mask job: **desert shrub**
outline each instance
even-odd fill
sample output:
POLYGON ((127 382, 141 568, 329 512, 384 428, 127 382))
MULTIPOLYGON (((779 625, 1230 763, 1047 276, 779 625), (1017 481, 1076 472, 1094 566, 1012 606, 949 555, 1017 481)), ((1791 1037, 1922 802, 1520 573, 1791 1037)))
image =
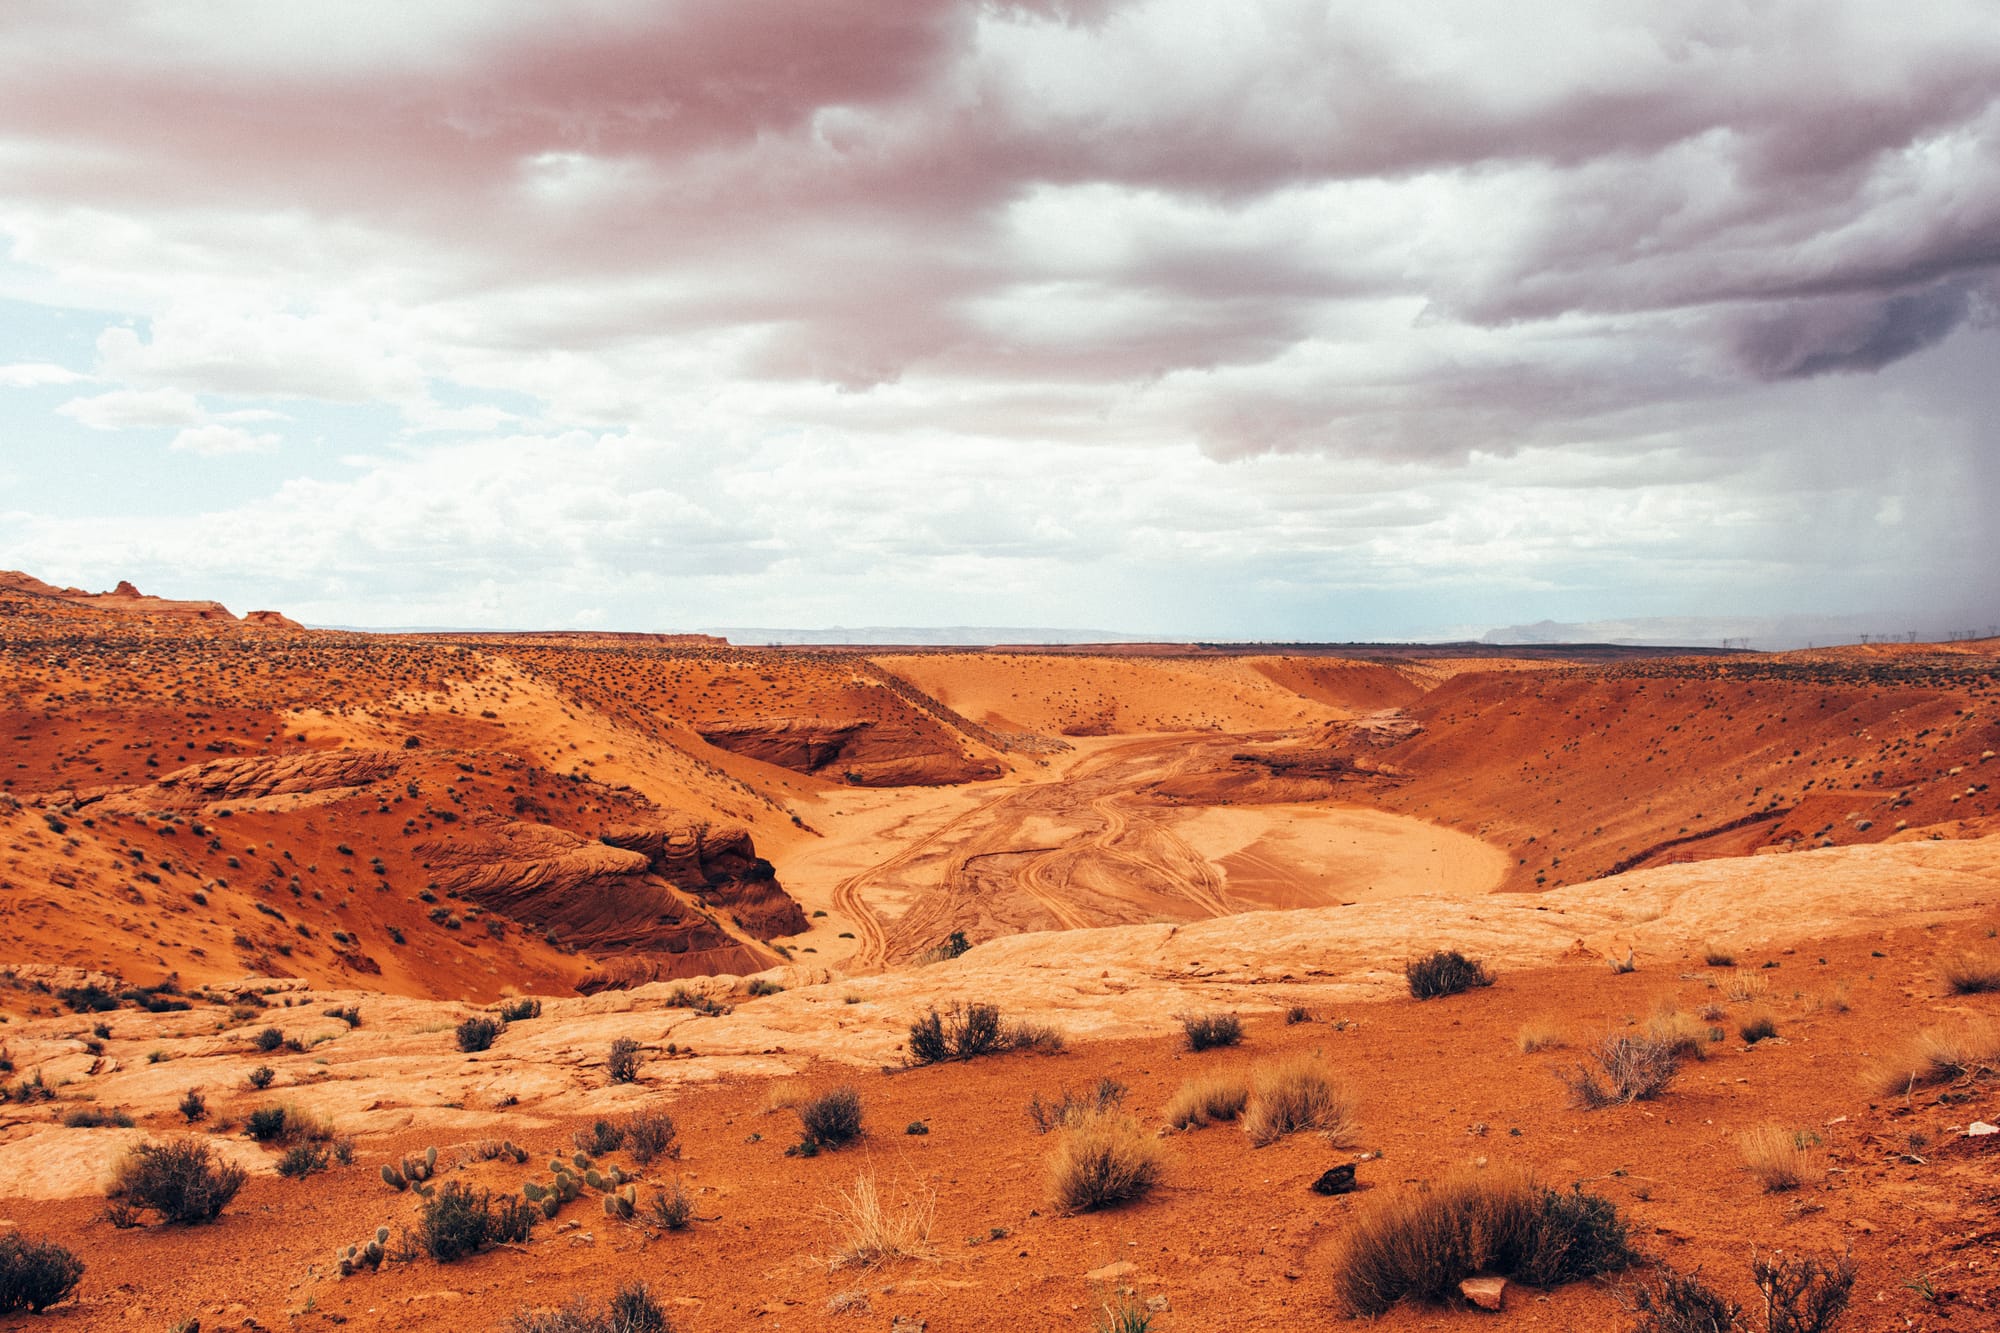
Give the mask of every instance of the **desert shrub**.
POLYGON ((1353 1100, 1336 1074, 1319 1055, 1303 1053, 1258 1066, 1252 1073, 1250 1094, 1242 1116, 1244 1130, 1255 1147, 1267 1146, 1294 1132, 1315 1131, 1324 1135, 1330 1143, 1341 1143, 1353 1130, 1353 1100))
POLYGON ((568 1305, 556 1310, 517 1310, 507 1327, 510 1333, 673 1333, 673 1326, 644 1283, 635 1282, 620 1288, 604 1309, 598 1310, 580 1295, 568 1305))
POLYGON ((1117 1110, 1079 1120, 1061 1130, 1049 1162, 1050 1193, 1059 1207, 1068 1212, 1088 1211, 1142 1198, 1158 1185, 1163 1175, 1163 1155, 1156 1139, 1146 1133, 1132 1117, 1117 1110))
POLYGON ((309 1141, 302 1141, 291 1146, 282 1156, 276 1168, 279 1175, 290 1179, 301 1179, 309 1175, 327 1169, 329 1153, 325 1144, 309 1141))
POLYGON ((287 1108, 280 1106, 259 1107, 249 1113, 246 1122, 246 1132, 250 1138, 261 1143, 276 1140, 284 1136, 287 1129, 287 1108))
POLYGON ((1939 976, 1947 990, 1955 994, 1970 994, 2000 991, 2000 952, 1990 951, 1964 950, 1944 957, 1939 966, 1939 976))
POLYGON ((1540 1017, 1523 1024, 1516 1034, 1516 1045, 1523 1054, 1532 1054, 1545 1049, 1561 1048, 1567 1044, 1562 1027, 1558 1021, 1549 1017, 1540 1017))
POLYGON ((341 1020, 350 1028, 361 1026, 361 1018, 360 1011, 357 1005, 349 1005, 344 1007, 332 1007, 323 1011, 325 1016, 341 1020))
POLYGON ((1494 976, 1479 961, 1468 958, 1456 950, 1438 950, 1424 957, 1406 962, 1404 971, 1411 995, 1418 1000, 1442 997, 1493 984, 1494 976))
POLYGON ((68 1249, 48 1239, 30 1240, 17 1233, 0 1234, 0 1313, 12 1313, 24 1309, 38 1314, 48 1307, 67 1299, 77 1286, 85 1269, 84 1263, 68 1249))
POLYGON ((276 1027, 267 1027, 256 1034, 252 1039, 253 1046, 259 1053, 269 1053, 278 1049, 284 1042, 284 1034, 276 1027))
POLYGON ((1234 1046, 1242 1039, 1242 1026, 1240 1018, 1234 1014, 1178 1014, 1189 1050, 1197 1052, 1214 1048, 1234 1046))
POLYGON ((835 1231, 835 1247, 827 1262, 830 1269, 855 1265, 872 1268, 893 1260, 931 1261, 938 1257, 930 1239, 935 1217, 935 1197, 927 1191, 911 1191, 895 1206, 884 1203, 872 1174, 859 1176, 851 1190, 840 1190, 837 1204, 828 1212, 835 1231))
POLYGON ((1001 1036, 1002 1045, 1009 1050, 1029 1051, 1044 1055, 1061 1055, 1067 1048, 1066 1034, 1054 1025, 1026 1020, 1006 1023, 1001 1036))
POLYGON ((247 1080, 251 1087, 260 1091, 269 1088, 275 1077, 275 1073, 269 1066, 259 1066, 247 1076, 247 1080))
POLYGON ((677 1177, 670 1190, 656 1190, 647 1213, 648 1220, 665 1230, 676 1231, 685 1229, 692 1219, 692 1200, 677 1177))
POLYGON ((510 1195, 496 1198, 489 1192, 475 1193, 461 1181, 449 1181, 422 1202, 413 1242, 424 1253, 441 1263, 454 1262, 494 1243, 525 1240, 542 1211, 510 1195))
POLYGON ((120 1008, 120 1000, 116 995, 95 985, 60 988, 56 991, 56 997, 75 1013, 106 1012, 120 1008))
POLYGON ((678 1157, 677 1128, 671 1116, 663 1111, 638 1111, 629 1116, 623 1127, 626 1142, 632 1159, 641 1166, 662 1157, 678 1157))
POLYGON ((747 994, 754 999, 782 993, 785 988, 780 984, 765 978, 754 978, 747 984, 747 994))
POLYGON ((133 1209, 157 1211, 165 1222, 191 1224, 210 1221, 218 1215, 245 1183, 246 1171, 234 1165, 216 1163, 209 1144, 197 1138, 183 1138, 162 1144, 142 1143, 134 1146, 117 1167, 107 1196, 133 1209))
POLYGON ((499 1006, 498 1013, 502 1023, 512 1023, 539 1017, 542 1011, 541 1000, 532 997, 504 1000, 499 1006))
POLYGON ((1633 1258, 1614 1204, 1578 1190, 1565 1194, 1538 1185, 1524 1170, 1457 1170, 1442 1181, 1382 1198, 1358 1210, 1335 1255, 1332 1278, 1337 1298, 1354 1315, 1378 1316, 1406 1297, 1433 1303, 1455 1298, 1460 1281, 1477 1273, 1495 1273, 1537 1286, 1551 1286, 1622 1268, 1633 1258))
POLYGON ((1734 951, 1728 946, 1712 942, 1705 947, 1704 960, 1707 965, 1712 967, 1729 968, 1734 967, 1736 961, 1734 951))
POLYGON ((1776 1126, 1763 1126, 1739 1135, 1736 1141, 1744 1164, 1767 1192, 1784 1192, 1798 1187, 1805 1179, 1809 1170, 1808 1148, 1812 1142, 1806 1135, 1776 1126))
POLYGON ((603 1119, 597 1119, 590 1128, 576 1130, 573 1136, 573 1143, 578 1150, 592 1156, 600 1156, 616 1152, 625 1144, 626 1132, 623 1127, 603 1119))
POLYGON ((636 1083, 641 1063, 641 1047, 637 1041, 628 1037, 617 1037, 611 1043, 607 1057, 607 1075, 613 1083, 636 1083))
POLYGON ((1055 1101, 1044 1101, 1038 1093, 1032 1095, 1026 1111, 1038 1134, 1044 1134, 1094 1115, 1103 1114, 1120 1106, 1126 1091, 1125 1085, 1108 1077, 1102 1077, 1093 1089, 1084 1093, 1076 1093, 1064 1087, 1055 1101))
POLYGON ((192 1124, 206 1117, 207 1111, 205 1097, 199 1087, 189 1087, 178 1104, 178 1109, 187 1123, 192 1124))
POLYGON ((926 1064, 973 1058, 1003 1050, 1001 1013, 995 1005, 981 1003, 965 1004, 955 1003, 947 1013, 941 1013, 934 1007, 909 1026, 908 1057, 911 1064, 926 1064))
POLYGON ((103 1109, 88 1105, 79 1105, 67 1109, 61 1117, 61 1124, 68 1128, 132 1127, 134 1122, 131 1116, 121 1108, 103 1109))
POLYGON ((1656 1279, 1640 1284, 1632 1293, 1629 1306, 1638 1319, 1630 1333, 1736 1333, 1742 1308, 1701 1282, 1698 1274, 1683 1274, 1665 1268, 1656 1279))
POLYGON ((1796 1256, 1774 1253, 1752 1257, 1752 1276, 1765 1302, 1767 1333, 1821 1333, 1832 1325, 1847 1308, 1857 1272, 1850 1257, 1827 1260, 1801 1255, 1796 1256))
POLYGON ((1760 1041, 1775 1037, 1778 1031, 1775 1017, 1766 1010, 1757 1009, 1746 1015, 1738 1026, 1739 1034, 1747 1044, 1755 1044, 1760 1041))
POLYGON ((802 1124, 803 1136, 802 1145, 810 1145, 813 1150, 838 1148, 860 1137, 863 1126, 863 1110, 859 1093, 853 1086, 843 1085, 806 1099, 795 1108, 802 1124))
POLYGON ((1669 1044, 1648 1036, 1619 1035, 1605 1038, 1591 1053, 1591 1064, 1579 1063, 1557 1073, 1569 1090, 1574 1104, 1582 1109, 1595 1109, 1652 1098, 1662 1092, 1678 1071, 1679 1060, 1669 1044))
POLYGON ((456 1026, 455 1034, 458 1047, 462 1052, 473 1053, 489 1049, 501 1030, 502 1025, 494 1019, 486 1016, 472 1016, 456 1026))
POLYGON ((1206 1075, 1185 1081, 1167 1105, 1165 1113, 1168 1124, 1175 1129, 1199 1128, 1214 1123, 1236 1119, 1244 1110, 1250 1095, 1250 1079, 1239 1072, 1206 1075))
POLYGON ((1917 1087, 1949 1083, 2000 1073, 2000 1033, 1986 1023, 1971 1023, 1957 1026, 1922 1029, 1908 1040, 1900 1052, 1878 1063, 1872 1079, 1884 1094, 1905 1094, 1917 1087))

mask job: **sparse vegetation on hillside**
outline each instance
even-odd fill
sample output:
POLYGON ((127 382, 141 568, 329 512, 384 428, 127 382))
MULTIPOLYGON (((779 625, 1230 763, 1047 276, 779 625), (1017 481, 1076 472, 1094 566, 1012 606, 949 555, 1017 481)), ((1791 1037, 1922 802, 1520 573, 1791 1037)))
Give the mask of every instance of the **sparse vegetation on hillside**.
POLYGON ((642 1060, 641 1046, 635 1039, 621 1036, 613 1040, 608 1051, 606 1065, 607 1075, 612 1083, 632 1083, 637 1081, 642 1060))

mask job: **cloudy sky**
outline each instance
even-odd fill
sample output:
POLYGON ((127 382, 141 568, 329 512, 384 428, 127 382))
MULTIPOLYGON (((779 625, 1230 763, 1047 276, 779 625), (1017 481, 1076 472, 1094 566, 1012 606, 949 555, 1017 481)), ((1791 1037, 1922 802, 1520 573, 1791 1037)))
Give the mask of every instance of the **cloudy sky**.
POLYGON ((523 1, 9 0, 0 30, 0 565, 95 589, 127 576, 148 590, 282 610, 318 624, 666 628, 723 625, 1072 625, 1161 634, 1350 640, 1537 620, 1886 612, 1926 629, 1993 620, 2000 605, 2000 30, 1990 0, 1434 0, 621 0, 523 1))

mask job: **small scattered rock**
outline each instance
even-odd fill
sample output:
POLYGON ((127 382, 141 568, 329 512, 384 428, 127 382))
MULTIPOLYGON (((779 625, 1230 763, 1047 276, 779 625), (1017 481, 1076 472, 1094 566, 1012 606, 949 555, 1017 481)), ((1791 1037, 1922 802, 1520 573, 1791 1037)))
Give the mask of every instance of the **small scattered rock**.
POLYGON ((1086 1280, 1094 1282, 1106 1282, 1130 1275, 1137 1271, 1137 1265, 1129 1261, 1118 1261, 1085 1274, 1086 1280))
POLYGON ((890 1333, 926 1333, 928 1322, 920 1318, 901 1316, 895 1316, 890 1329, 890 1333))
POLYGON ((2000 1127, 1981 1121, 1974 1121, 1965 1131, 1966 1136, 1973 1137, 1992 1135, 2000 1132, 2000 1127))
POLYGON ((1351 1163, 1334 1167, 1325 1172, 1312 1184, 1311 1189, 1318 1194, 1330 1196, 1343 1194, 1357 1190, 1356 1165, 1351 1163))
POLYGON ((1503 1310, 1507 1280, 1502 1277, 1475 1277, 1463 1280, 1460 1284, 1460 1291, 1474 1306, 1491 1311, 1503 1310))
POLYGON ((1147 1298, 1145 1302, 1146 1308, 1150 1313, 1161 1313, 1168 1312, 1171 1308, 1169 1298, 1164 1295, 1154 1295, 1147 1298))
POLYGON ((868 1294, 864 1291, 857 1290, 836 1294, 828 1300, 828 1312, 835 1315, 850 1314, 865 1314, 871 1312, 868 1294))

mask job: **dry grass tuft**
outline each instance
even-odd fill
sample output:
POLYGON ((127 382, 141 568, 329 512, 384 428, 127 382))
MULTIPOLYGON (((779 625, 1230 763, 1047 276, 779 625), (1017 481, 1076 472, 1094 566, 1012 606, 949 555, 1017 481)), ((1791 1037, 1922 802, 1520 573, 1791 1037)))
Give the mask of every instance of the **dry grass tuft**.
POLYGON ((1156 1139, 1143 1130, 1135 1119, 1119 1111, 1084 1118, 1062 1129, 1049 1162, 1050 1195, 1065 1212, 1082 1212, 1142 1198, 1160 1183, 1165 1159, 1156 1139))
POLYGON ((1460 1281, 1476 1273, 1496 1273, 1536 1286, 1552 1286, 1625 1267, 1632 1258, 1622 1221, 1609 1200, 1579 1192, 1564 1194, 1539 1186, 1526 1171, 1510 1167, 1461 1168, 1437 1183, 1380 1197, 1358 1210, 1336 1253, 1332 1273, 1336 1296, 1351 1314, 1376 1316, 1406 1297, 1434 1303, 1456 1299, 1460 1281))
POLYGON ((1957 1082, 1961 1080, 2000 1074, 2000 1034, 1989 1023, 1973 1022, 1950 1028, 1926 1028, 1913 1035, 1897 1054, 1879 1062, 1871 1072, 1871 1082, 1883 1094, 1904 1095, 1918 1087, 1957 1082))
POLYGON ((1320 1055, 1302 1053, 1259 1066, 1253 1071, 1251 1092, 1243 1116, 1243 1127, 1254 1147, 1264 1147, 1294 1132, 1315 1131, 1325 1136, 1330 1145, 1344 1143, 1354 1128, 1354 1101, 1340 1078, 1320 1055))
POLYGON ((1751 1045, 1777 1036, 1778 1029, 1775 1016, 1765 1007, 1758 1006, 1745 1015, 1739 1025, 1739 1034, 1746 1043, 1751 1045))
POLYGON ((1737 1141, 1739 1152, 1746 1167, 1767 1192, 1783 1192, 1798 1188, 1812 1171, 1812 1162, 1807 1150, 1811 1142, 1807 1135, 1773 1125, 1767 1125, 1739 1134, 1737 1141))
POLYGON ((836 1248, 825 1264, 830 1269, 852 1266, 872 1268, 893 1261, 933 1262, 939 1257, 930 1240, 935 1218, 935 1194, 929 1190, 911 1191, 892 1207, 884 1204, 872 1173, 858 1176, 851 1190, 840 1190, 837 1204, 826 1210, 836 1232, 836 1248))
POLYGON ((794 1110, 808 1099, 811 1094, 809 1086, 803 1079, 784 1078, 772 1081, 768 1086, 761 1108, 761 1113, 767 1115, 794 1110))
POLYGON ((1647 1035, 1651 1040, 1665 1044, 1677 1058, 1705 1059, 1712 1034, 1710 1026, 1694 1016, 1679 1011, 1673 997, 1664 997, 1656 1005, 1647 1027, 1647 1035))
POLYGON ((1731 1002, 1744 1002, 1765 997, 1769 990, 1769 979, 1758 971, 1734 970, 1723 981, 1723 992, 1731 1002))
POLYGON ((1707 965, 1713 967, 1733 967, 1735 963, 1735 954, 1733 949, 1726 945, 1712 942, 1705 946, 1704 960, 1707 965))
POLYGON ((1939 965, 1939 978, 1952 994, 1972 994, 2000 991, 2000 950, 1961 950, 1942 959, 1939 965))
POLYGON ((1165 1112, 1168 1124, 1175 1129, 1200 1128, 1216 1122, 1233 1120, 1242 1114, 1250 1096, 1250 1080, 1245 1074, 1238 1072, 1209 1074, 1185 1081, 1167 1106, 1165 1112))
POLYGON ((1523 1054, 1530 1054, 1547 1049, 1557 1049, 1566 1046, 1567 1042, 1561 1024, 1555 1018, 1542 1016, 1523 1024, 1516 1034, 1516 1043, 1523 1054))

